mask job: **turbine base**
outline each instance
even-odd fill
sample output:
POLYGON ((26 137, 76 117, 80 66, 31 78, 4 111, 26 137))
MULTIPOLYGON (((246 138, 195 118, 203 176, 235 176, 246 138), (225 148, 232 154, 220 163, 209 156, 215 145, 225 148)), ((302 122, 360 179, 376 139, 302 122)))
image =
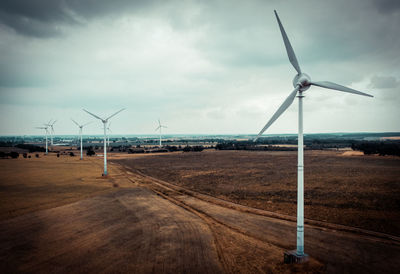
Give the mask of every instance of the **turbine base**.
POLYGON ((309 259, 309 258, 308 254, 303 253, 305 254, 299 255, 297 254, 297 250, 291 250, 289 251, 285 251, 284 254, 284 263, 288 264, 303 263, 308 261, 309 259))

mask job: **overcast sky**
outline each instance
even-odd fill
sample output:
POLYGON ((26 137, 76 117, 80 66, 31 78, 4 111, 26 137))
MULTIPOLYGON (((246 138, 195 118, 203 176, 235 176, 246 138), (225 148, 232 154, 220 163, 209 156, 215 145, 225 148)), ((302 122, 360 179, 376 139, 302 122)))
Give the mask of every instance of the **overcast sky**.
MULTIPOLYGON (((400 131, 400 0, 321 1, 199 1, 61 0, 1 0, 0 8, 0 135, 42 134, 40 130, 35 128, 52 119, 58 120, 54 127, 57 134, 76 134, 78 129, 69 118, 84 123, 93 120, 82 108, 102 116, 107 116, 124 107, 125 111, 112 118, 111 127, 114 134, 153 134, 159 117, 168 128, 164 132, 171 134, 257 134, 293 89, 292 80, 296 72, 289 62, 273 11, 277 10, 302 68, 314 80, 328 80, 372 94, 372 98, 312 87, 305 93, 304 110, 304 129, 306 133, 329 132, 365 132, 400 131)), ((265 133, 295 133, 297 129, 297 100, 276 122, 265 133)), ((101 134, 101 121, 95 121, 83 131, 88 134, 101 134)))

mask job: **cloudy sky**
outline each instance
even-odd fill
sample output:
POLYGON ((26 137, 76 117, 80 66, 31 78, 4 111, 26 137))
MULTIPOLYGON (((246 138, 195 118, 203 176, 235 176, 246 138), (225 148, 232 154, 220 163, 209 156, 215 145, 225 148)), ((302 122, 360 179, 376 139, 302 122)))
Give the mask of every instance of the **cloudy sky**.
MULTIPOLYGON (((66 0, 1 0, 0 8, 0 135, 42 134, 36 127, 51 119, 58 119, 55 126, 56 134, 76 134, 77 128, 69 118, 83 123, 93 120, 82 108, 102 116, 107 116, 123 107, 128 108, 112 119, 111 127, 114 134, 153 134, 159 117, 168 127, 166 134, 257 134, 292 90, 292 80, 296 73, 289 62, 273 11, 277 9, 303 71, 309 74, 313 80, 328 80, 373 94, 374 99, 315 87, 307 90, 304 105, 305 132, 360 132, 400 131, 400 1, 393 0, 325 1, 194 1, 66 0)), ((295 133, 297 129, 297 105, 295 102, 266 133, 295 133)), ((95 121, 84 131, 89 134, 101 134, 101 122, 95 121)))

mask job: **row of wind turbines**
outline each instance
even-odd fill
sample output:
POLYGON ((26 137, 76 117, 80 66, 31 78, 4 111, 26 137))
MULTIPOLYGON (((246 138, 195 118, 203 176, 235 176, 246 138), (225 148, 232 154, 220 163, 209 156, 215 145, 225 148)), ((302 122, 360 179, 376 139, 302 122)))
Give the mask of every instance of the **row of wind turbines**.
MULTIPOLYGON (((103 154, 104 162, 104 167, 103 176, 108 175, 107 166, 107 147, 110 143, 109 134, 106 133, 111 131, 110 126, 111 124, 110 119, 119 113, 126 109, 123 108, 111 115, 106 118, 102 118, 99 116, 85 109, 82 110, 90 115, 99 120, 103 123, 104 137, 103 144, 104 142, 104 156, 103 154)), ((36 127, 36 128, 45 130, 45 136, 46 156, 48 153, 48 137, 49 131, 51 138, 51 144, 53 147, 53 143, 54 125, 57 120, 50 120, 49 122, 44 124, 44 127, 36 127)), ((80 144, 80 159, 83 160, 83 128, 93 122, 89 122, 84 124, 80 124, 71 118, 72 122, 76 124, 79 128, 80 144)), ((160 119, 158 119, 158 126, 155 131, 159 130, 159 146, 162 147, 162 128, 167 128, 167 126, 161 124, 160 119)))
MULTIPOLYGON (((312 81, 309 75, 303 72, 302 71, 298 62, 295 54, 284 28, 276 11, 274 11, 276 18, 283 40, 290 63, 292 64, 297 73, 293 80, 294 89, 270 119, 257 136, 254 141, 258 139, 289 107, 294 101, 296 97, 299 99, 298 110, 298 167, 297 184, 298 188, 297 195, 297 249, 290 254, 296 257, 296 261, 301 261, 306 260, 307 256, 304 252, 304 170, 303 139, 303 103, 304 93, 312 86, 316 86, 348 93, 372 97, 372 95, 362 92, 328 81, 312 81)), ((123 110, 122 109, 107 118, 102 118, 86 110, 83 110, 97 119, 101 120, 104 126, 104 175, 107 175, 106 148, 106 132, 108 120, 123 110)), ((158 126, 155 130, 159 130, 160 138, 160 147, 161 145, 161 140, 162 128, 166 127, 158 120, 158 126)), ((53 130, 54 121, 51 125, 50 121, 46 126, 41 128, 46 129, 46 134, 49 126, 53 130)), ((80 125, 75 122, 80 128, 80 134, 84 125, 80 125)), ((82 137, 81 139, 81 158, 82 156, 82 137)), ((47 134, 46 136, 46 150, 47 148, 47 134)))

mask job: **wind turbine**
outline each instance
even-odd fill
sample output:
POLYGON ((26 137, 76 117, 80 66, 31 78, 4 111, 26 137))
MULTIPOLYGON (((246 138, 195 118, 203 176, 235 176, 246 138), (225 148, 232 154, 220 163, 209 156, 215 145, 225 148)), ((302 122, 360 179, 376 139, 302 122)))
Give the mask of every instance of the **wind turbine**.
POLYGON ((124 108, 109 116, 109 117, 104 119, 84 109, 83 110, 94 117, 102 121, 104 128, 104 167, 104 171, 103 176, 107 176, 107 142, 106 144, 107 138, 107 124, 108 120, 119 113, 125 109, 126 108, 124 108))
POLYGON ((50 134, 51 142, 51 146, 53 146, 53 142, 54 126, 53 128, 54 124, 58 121, 56 120, 53 121, 53 123, 51 119, 47 124, 44 124, 49 127, 50 127, 50 134))
POLYGON ((272 124, 293 102, 296 96, 299 100, 298 115, 298 175, 297 206, 297 247, 296 251, 289 254, 296 257, 296 261, 302 261, 307 260, 307 254, 304 253, 304 185, 303 177, 304 179, 303 150, 303 104, 302 100, 304 97, 303 92, 309 89, 311 85, 317 86, 329 89, 366 96, 372 97, 374 96, 328 81, 311 81, 311 78, 307 74, 302 72, 292 47, 282 24, 276 11, 274 11, 286 49, 289 60, 297 72, 297 75, 294 77, 293 82, 294 89, 260 132, 257 136, 254 141, 262 135, 272 124))
POLYGON ((83 153, 82 138, 82 131, 83 127, 91 123, 92 122, 89 122, 85 124, 81 125, 76 122, 76 121, 71 118, 72 121, 79 127, 80 141, 80 160, 84 159, 83 158, 83 153))
POLYGON ((162 146, 162 128, 167 128, 167 126, 165 126, 160 123, 160 119, 158 119, 158 123, 159 125, 155 130, 155 131, 159 130, 159 145, 161 149, 162 146))
POLYGON ((46 146, 46 153, 44 154, 48 155, 48 136, 47 138, 48 134, 48 126, 45 124, 47 126, 43 127, 35 127, 38 129, 45 129, 45 133, 46 143, 45 148, 46 146))

